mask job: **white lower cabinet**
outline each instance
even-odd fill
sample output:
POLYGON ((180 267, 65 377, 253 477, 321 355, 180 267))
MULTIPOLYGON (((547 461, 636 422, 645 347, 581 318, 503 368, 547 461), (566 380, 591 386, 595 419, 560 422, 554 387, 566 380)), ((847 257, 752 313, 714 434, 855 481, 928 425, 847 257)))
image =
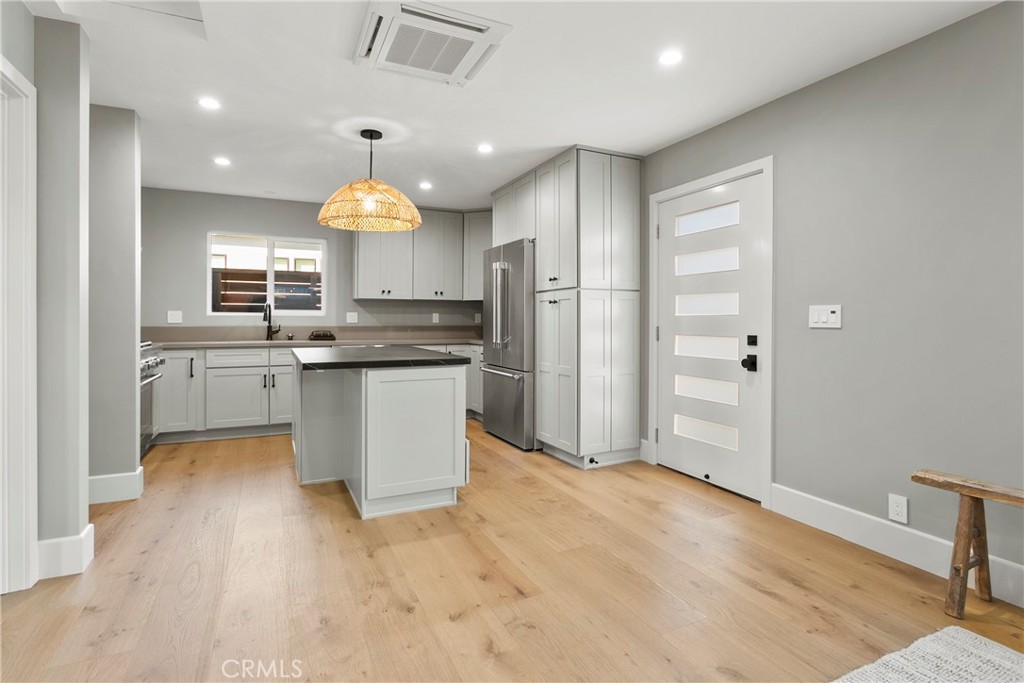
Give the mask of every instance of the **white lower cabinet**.
POLYGON ((263 425, 268 424, 269 408, 268 392, 269 380, 268 366, 246 367, 208 368, 206 374, 206 419, 207 429, 263 425))
POLYGON ((639 291, 581 290, 554 291, 538 294, 536 302, 537 368, 536 413, 537 439, 547 445, 545 449, 584 467, 636 459, 639 447, 639 291))
POLYGON ((288 423, 292 421, 294 380, 294 368, 290 366, 270 366, 269 407, 269 424, 275 424, 288 423))
POLYGON ((294 369, 291 363, 291 349, 219 349, 206 351, 206 427, 210 429, 220 428, 286 424, 292 422, 294 369))
POLYGON ((156 383, 157 423, 161 433, 191 431, 201 428, 198 421, 199 413, 198 409, 199 389, 203 376, 202 360, 196 350, 173 350, 164 352, 165 364, 160 370, 162 376, 156 383))

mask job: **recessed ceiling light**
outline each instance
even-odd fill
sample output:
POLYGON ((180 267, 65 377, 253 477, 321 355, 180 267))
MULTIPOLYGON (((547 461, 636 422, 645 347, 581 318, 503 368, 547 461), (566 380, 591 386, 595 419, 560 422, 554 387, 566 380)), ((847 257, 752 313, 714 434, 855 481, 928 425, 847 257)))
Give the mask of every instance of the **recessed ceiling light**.
POLYGON ((432 184, 428 181, 424 181, 419 184, 420 189, 427 190, 431 189, 432 188, 432 184))
POLYGON ((481 143, 478 147, 478 152, 486 154, 492 152, 493 148, 491 144, 487 143, 481 143))
POLYGON ((667 50, 661 53, 658 60, 661 65, 670 66, 680 63, 682 60, 682 54, 677 50, 671 49, 673 50, 667 50))
POLYGON ((222 156, 214 157, 214 163, 220 166, 231 166, 231 161, 227 158, 222 156))
POLYGON ((203 108, 210 110, 217 110, 221 108, 221 104, 218 100, 212 97, 203 97, 198 100, 199 105, 203 108))

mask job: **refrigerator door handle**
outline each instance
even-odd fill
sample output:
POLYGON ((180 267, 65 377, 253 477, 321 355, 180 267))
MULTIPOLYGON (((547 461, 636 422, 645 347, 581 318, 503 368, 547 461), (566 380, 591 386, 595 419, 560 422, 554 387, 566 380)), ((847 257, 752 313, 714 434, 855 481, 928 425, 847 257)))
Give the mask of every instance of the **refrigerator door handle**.
POLYGON ((519 373, 511 373, 495 370, 485 366, 480 367, 481 372, 482 372, 496 375, 512 379, 516 381, 522 381, 523 375, 519 373))
POLYGON ((494 309, 491 317, 492 328, 491 332, 492 346, 500 349, 502 341, 500 334, 500 324, 502 309, 501 294, 501 279, 500 275, 502 262, 492 262, 492 296, 494 309))

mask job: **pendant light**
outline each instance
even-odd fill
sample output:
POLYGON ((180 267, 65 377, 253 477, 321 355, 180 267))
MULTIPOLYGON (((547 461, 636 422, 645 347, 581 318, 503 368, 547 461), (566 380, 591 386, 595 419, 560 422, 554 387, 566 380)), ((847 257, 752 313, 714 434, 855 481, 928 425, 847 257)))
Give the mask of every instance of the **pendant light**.
POLYGON ((318 223, 329 227, 357 231, 380 232, 392 232, 414 230, 422 221, 419 211, 401 191, 383 182, 372 178, 373 142, 383 137, 380 131, 366 128, 360 132, 361 137, 370 141, 370 168, 369 177, 351 182, 337 190, 325 203, 319 212, 318 223))

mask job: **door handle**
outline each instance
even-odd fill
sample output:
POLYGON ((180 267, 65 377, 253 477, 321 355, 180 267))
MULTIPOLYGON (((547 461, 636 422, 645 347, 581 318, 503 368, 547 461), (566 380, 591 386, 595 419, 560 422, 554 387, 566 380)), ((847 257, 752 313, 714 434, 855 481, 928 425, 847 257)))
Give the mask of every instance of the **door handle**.
POLYGON ((267 388, 267 375, 265 374, 263 374, 263 388, 267 388))
POLYGON ((190 378, 194 378, 194 357, 190 357, 189 362, 189 376, 190 378))
POLYGON ((162 372, 157 374, 149 377, 141 382, 139 386, 142 387, 147 385, 153 382, 162 377, 162 372))
POLYGON ((275 373, 271 375, 271 388, 276 388, 276 373, 275 373))
POLYGON ((488 367, 482 367, 479 369, 483 372, 500 376, 512 379, 518 381, 522 379, 522 374, 518 373, 510 373, 494 370, 488 367))
POLYGON ((747 355, 746 358, 742 359, 740 363, 743 368, 750 372, 757 372, 757 355, 747 355))

